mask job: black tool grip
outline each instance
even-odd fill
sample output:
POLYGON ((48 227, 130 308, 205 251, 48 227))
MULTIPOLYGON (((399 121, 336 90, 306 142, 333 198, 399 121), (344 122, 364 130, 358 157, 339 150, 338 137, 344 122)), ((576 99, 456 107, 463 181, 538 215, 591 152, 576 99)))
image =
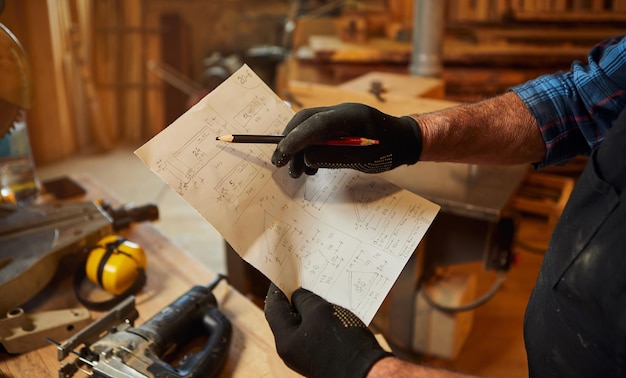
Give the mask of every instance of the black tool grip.
POLYGON ((155 221, 159 219, 159 211, 157 206, 153 204, 148 204, 140 206, 123 206, 116 209, 112 207, 109 203, 101 202, 101 207, 109 214, 113 221, 113 226, 116 231, 119 231, 128 228, 133 223, 137 223, 149 221, 155 221))
POLYGON ((209 333, 209 337, 204 346, 199 352, 187 354, 177 367, 174 367, 162 360, 158 359, 153 359, 154 363, 148 368, 148 372, 153 374, 156 377, 168 377, 177 378, 182 377, 189 378, 194 377, 209 378, 218 377, 226 362, 230 346, 232 328, 230 322, 218 309, 213 307, 208 309, 203 318, 204 328, 209 333))
POLYGON ((151 348, 152 352, 159 356, 164 357, 163 355, 166 351, 170 350, 172 345, 181 344, 194 334, 194 328, 201 326, 202 318, 206 309, 212 307, 217 307, 216 299, 209 290, 201 286, 195 286, 140 326, 127 330, 151 342, 151 348))
POLYGON ((201 286, 195 286, 190 290, 139 327, 133 328, 127 331, 137 335, 148 341, 152 341, 150 351, 153 355, 148 357, 155 362, 148 370, 156 376, 163 377, 208 377, 217 376, 225 363, 229 351, 232 328, 230 321, 218 310, 216 299, 209 288, 201 286), (178 366, 174 367, 164 361, 165 354, 187 344, 189 340, 201 334, 201 329, 208 333, 208 338, 201 351, 185 356, 178 366))
POLYGON ((203 319, 204 327, 209 333, 209 338, 201 351, 188 355, 180 364, 176 369, 178 373, 178 377, 205 377, 210 378, 218 376, 226 362, 229 350, 232 330, 230 321, 216 308, 210 308, 206 313, 203 319))

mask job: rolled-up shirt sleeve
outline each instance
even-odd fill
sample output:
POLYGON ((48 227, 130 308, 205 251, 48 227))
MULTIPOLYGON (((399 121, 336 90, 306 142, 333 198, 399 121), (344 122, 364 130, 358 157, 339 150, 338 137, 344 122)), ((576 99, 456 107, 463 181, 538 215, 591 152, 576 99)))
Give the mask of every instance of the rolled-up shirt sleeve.
POLYGON ((510 89, 516 93, 524 102, 536 119, 545 142, 547 152, 544 160, 534 165, 538 169, 550 165, 564 164, 576 155, 588 155, 603 139, 605 134, 626 104, 626 36, 620 36, 605 41, 595 46, 589 53, 587 65, 577 61, 573 63, 569 72, 559 72, 549 75, 545 75, 510 89))

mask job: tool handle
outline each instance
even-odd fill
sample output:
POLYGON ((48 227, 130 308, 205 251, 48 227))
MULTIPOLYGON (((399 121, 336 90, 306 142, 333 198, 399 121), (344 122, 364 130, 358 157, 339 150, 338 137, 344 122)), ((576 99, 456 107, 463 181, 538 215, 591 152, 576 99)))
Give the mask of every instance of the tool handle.
POLYGON ((113 221, 113 228, 118 231, 128 228, 132 223, 136 223, 148 221, 155 221, 159 219, 159 214, 158 207, 153 204, 147 204, 140 206, 129 205, 120 207, 116 209, 112 207, 109 203, 102 201, 100 205, 110 216, 113 221))
POLYGON ((230 322, 217 308, 217 302, 209 287, 195 286, 190 290, 139 327, 133 328, 127 331, 140 336, 144 339, 152 341, 150 349, 154 363, 152 368, 162 371, 162 376, 179 377, 206 377, 219 373, 225 362, 229 349, 232 330, 230 322), (196 353, 190 354, 175 368, 164 362, 166 352, 173 350, 177 346, 186 345, 190 339, 198 335, 197 329, 205 329, 209 336, 202 350, 196 353))
POLYGON ((183 377, 187 378, 196 377, 203 377, 209 378, 218 377, 226 362, 229 353, 232 328, 230 321, 216 308, 212 307, 207 310, 203 318, 203 325, 209 336, 204 346, 200 351, 186 355, 181 363, 175 368, 161 360, 157 360, 150 370, 156 373, 160 371, 162 375, 155 374, 155 376, 183 377))
POLYGON ((141 336, 143 338, 152 342, 150 348, 155 355, 162 357, 174 345, 182 345, 186 344, 187 339, 191 338, 191 334, 194 327, 201 327, 202 318, 206 309, 217 306, 216 300, 212 293, 207 289, 201 286, 195 286, 144 323, 141 326, 129 329, 128 332, 141 336))

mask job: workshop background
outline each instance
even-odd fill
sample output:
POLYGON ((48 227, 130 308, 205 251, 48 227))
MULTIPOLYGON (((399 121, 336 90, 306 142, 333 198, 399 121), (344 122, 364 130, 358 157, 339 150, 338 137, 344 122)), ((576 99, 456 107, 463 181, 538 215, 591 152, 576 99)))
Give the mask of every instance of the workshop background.
MULTIPOLYGON (((587 51, 600 40, 626 32, 626 0, 444 0, 441 47, 441 72, 435 77, 423 78, 424 88, 412 87, 416 82, 384 74, 409 75, 415 7, 425 0, 297 0, 47 0, 8 0, 0 21, 15 33, 30 58, 35 96, 27 115, 31 143, 39 178, 88 173, 117 195, 121 202, 158 202, 162 216, 156 227, 216 272, 228 271, 223 242, 218 234, 135 158, 132 151, 150 139, 241 65, 246 62, 281 96, 294 105, 305 101, 300 93, 322 96, 328 101, 343 99, 344 91, 362 91, 364 96, 373 96, 372 89, 357 79, 371 73, 383 90, 374 95, 399 94, 452 102, 472 101, 503 92, 509 87, 545 73, 568 69, 573 60, 585 61, 587 51)), ((553 226, 586 159, 580 158, 563 167, 528 173, 505 210, 518 221, 513 248, 516 260, 498 294, 468 315, 459 313, 448 318, 452 341, 447 358, 426 353, 407 353, 406 358, 486 376, 527 377, 522 334, 523 313, 553 226)), ((478 261, 446 268, 474 276, 476 293, 488 292, 497 274, 478 261)), ((251 299, 258 301, 258 294, 250 293, 251 299)))
MULTIPOLYGON (((373 70, 406 72, 410 57, 413 0, 286 1, 274 0, 259 2, 252 0, 99 0, 77 1, 9 0, 0 19, 20 40, 31 59, 34 81, 34 105, 28 116, 35 161, 40 164, 50 163, 78 153, 108 150, 124 142, 141 143, 158 133, 186 109, 194 91, 201 91, 216 65, 227 68, 237 59, 250 65, 275 89, 280 85, 276 67, 293 63, 316 68, 286 70, 299 80, 337 84, 373 70), (334 35, 346 42, 365 41, 369 38, 386 40, 396 54, 343 57, 343 62, 333 65, 332 49, 337 48, 335 41, 326 47, 318 37, 313 57, 297 58, 299 50, 313 37, 334 35), (287 30, 291 20, 294 31, 287 30)), ((543 73, 568 68, 573 59, 585 59, 588 48, 598 41, 622 32, 626 17, 626 2, 614 0, 555 0, 551 1, 511 0, 449 0, 445 2, 444 37, 441 56, 446 100, 472 100, 498 93, 510 86, 543 73)), ((283 83, 293 77, 281 78, 283 83)))

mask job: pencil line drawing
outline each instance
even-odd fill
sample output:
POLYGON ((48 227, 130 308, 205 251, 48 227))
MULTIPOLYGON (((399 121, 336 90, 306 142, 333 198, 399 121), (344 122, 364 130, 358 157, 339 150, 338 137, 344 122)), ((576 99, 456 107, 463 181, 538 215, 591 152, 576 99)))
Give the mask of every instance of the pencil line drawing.
POLYGON ((437 206, 374 175, 368 175, 349 170, 319 170, 315 175, 292 179, 285 168, 276 168, 270 161, 276 145, 226 143, 214 140, 216 136, 228 134, 280 134, 295 113, 246 65, 155 137, 135 152, 139 158, 210 222, 239 255, 263 273, 289 295, 300 286, 311 290, 328 300, 350 309, 368 325, 438 211, 437 206))

